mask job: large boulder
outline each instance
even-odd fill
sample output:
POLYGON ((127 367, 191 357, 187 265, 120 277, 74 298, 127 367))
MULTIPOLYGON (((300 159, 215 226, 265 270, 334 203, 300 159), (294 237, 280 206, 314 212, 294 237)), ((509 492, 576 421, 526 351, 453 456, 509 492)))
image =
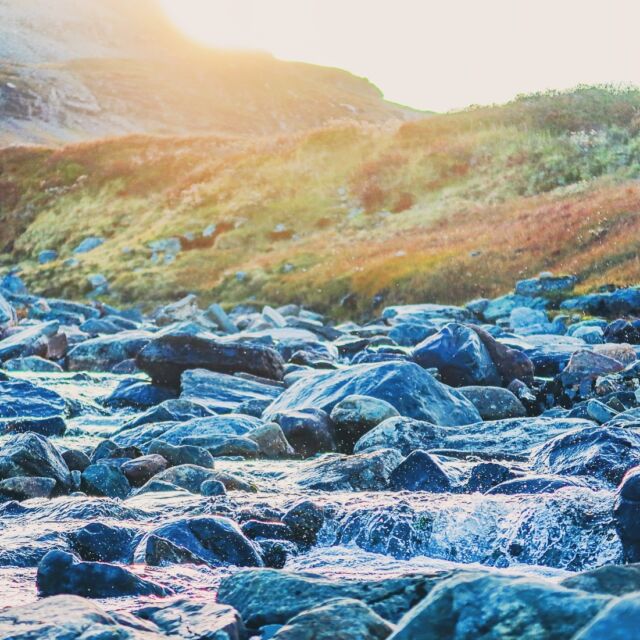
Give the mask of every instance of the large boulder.
POLYGON ((437 332, 417 345, 413 351, 413 360, 425 368, 437 368, 444 382, 453 386, 461 386, 478 384, 483 385, 499 385, 501 380, 495 365, 488 351, 479 336, 472 328, 462 324, 450 323, 437 332))
POLYGON ((84 341, 72 348, 67 355, 67 366, 70 371, 78 371, 82 370, 93 371, 110 371, 116 364, 136 357, 143 347, 149 343, 153 335, 145 331, 132 330, 134 331, 124 331, 117 334, 98 337, 84 341))
POLYGON ((45 596, 60 594, 70 594, 93 598, 99 598, 150 595, 163 597, 172 594, 171 589, 140 577, 124 567, 100 562, 90 562, 80 561, 74 554, 58 550, 52 550, 47 553, 39 564, 36 579, 36 584, 39 594, 45 596))
POLYGON ((13 436, 0 445, 0 478, 3 479, 24 476, 53 478, 56 482, 56 491, 63 492, 72 489, 73 485, 71 474, 59 451, 45 437, 32 433, 25 433, 13 436))
POLYGON ((279 412, 291 409, 318 408, 330 413, 339 402, 352 395, 363 395, 387 401, 402 415, 438 424, 455 426, 480 421, 480 415, 470 402, 455 390, 442 384, 417 364, 408 362, 384 362, 371 364, 356 365, 344 369, 319 373, 300 379, 289 388, 267 408, 262 417, 270 420, 279 412))
POLYGON ((14 332, 0 341, 0 361, 4 361, 16 358, 35 355, 40 356, 46 356, 48 349, 49 339, 57 334, 59 326, 59 322, 50 322, 40 323, 22 328, 19 325, 14 332))
POLYGON ((626 471, 640 464, 640 434, 630 429, 619 427, 589 426, 569 431, 550 440, 532 452, 531 461, 534 471, 564 475, 582 475, 596 478, 616 486, 622 479, 626 471))
POLYGON ((136 361, 140 369, 148 373, 156 384, 179 387, 181 374, 188 369, 203 369, 230 374, 241 372, 268 379, 281 380, 283 376, 284 361, 278 352, 271 348, 257 343, 226 341, 219 340, 212 335, 189 335, 182 333, 168 333, 154 339, 138 354, 136 361))
POLYGON ((336 640, 337 634, 343 640, 383 640, 389 636, 393 630, 393 626, 374 612, 371 608, 360 601, 353 599, 334 599, 297 615, 275 633, 272 640, 336 640))
POLYGON ((501 387, 483 386, 468 386, 459 389, 460 393, 466 397, 476 408, 480 414, 483 420, 497 420, 518 417, 522 417, 526 415, 526 410, 518 398, 510 391, 501 387))
POLYGON ((218 602, 230 605, 237 609, 246 625, 253 629, 272 624, 285 624, 298 614, 336 598, 353 598, 366 604, 385 620, 396 622, 408 611, 424 598, 437 583, 449 574, 424 574, 378 580, 331 580, 307 574, 297 574, 269 569, 256 570, 243 570, 226 577, 221 581, 218 593, 218 602))
POLYGON ((637 315, 640 311, 640 288, 633 287, 627 288, 617 289, 611 292, 607 292, 588 294, 565 300, 561 305, 561 308, 571 311, 581 311, 595 316, 616 317, 628 315, 637 315))
POLYGON ((227 518, 219 516, 209 516, 183 519, 163 525, 153 530, 142 539, 135 553, 136 558, 154 566, 184 562, 209 565, 213 567, 228 566, 261 567, 263 563, 256 545, 247 538, 236 524, 227 518))
POLYGON ((273 420, 279 425, 286 439, 290 444, 296 454, 302 457, 307 458, 320 453, 331 452, 336 450, 333 424, 328 414, 321 409, 305 408, 298 411, 284 411, 273 416, 273 420))
POLYGON ((181 399, 196 402, 218 413, 227 413, 236 411, 244 404, 252 401, 269 404, 283 392, 283 388, 267 382, 255 380, 249 380, 236 376, 199 369, 194 369, 183 372, 181 380, 181 399))
POLYGON ((573 640, 627 640, 636 636, 640 625, 640 596, 637 592, 612 601, 579 632, 574 636, 573 640))
POLYGON ((480 638, 517 638, 521 640, 568 640, 611 601, 608 596, 594 595, 557 586, 552 583, 539 580, 506 576, 469 573, 454 577, 441 583, 432 590, 423 601, 407 614, 399 623, 389 640, 476 640, 480 638))
POLYGON ((396 491, 425 491, 435 493, 447 492, 451 490, 451 482, 445 470, 437 458, 421 450, 416 450, 409 454, 391 473, 389 479, 389 489, 396 491))

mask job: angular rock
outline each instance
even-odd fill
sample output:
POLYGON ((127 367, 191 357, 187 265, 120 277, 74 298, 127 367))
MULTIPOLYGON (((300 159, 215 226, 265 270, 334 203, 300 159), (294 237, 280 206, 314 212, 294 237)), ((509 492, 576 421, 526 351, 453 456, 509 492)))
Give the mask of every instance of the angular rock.
POLYGON ((291 457, 295 455, 295 451, 286 438, 280 426, 275 423, 268 423, 264 425, 256 428, 247 433, 247 437, 254 441, 258 445, 260 453, 263 457, 274 459, 291 457))
POLYGON ((120 362, 133 358, 151 341, 153 335, 147 332, 135 330, 136 331, 124 331, 114 335, 103 336, 84 341, 71 349, 67 355, 67 368, 71 371, 109 371, 120 362))
POLYGON ((445 470, 436 458, 421 450, 416 450, 409 454, 392 472, 389 479, 389 488, 394 491, 426 491, 436 493, 447 492, 451 490, 451 482, 445 470))

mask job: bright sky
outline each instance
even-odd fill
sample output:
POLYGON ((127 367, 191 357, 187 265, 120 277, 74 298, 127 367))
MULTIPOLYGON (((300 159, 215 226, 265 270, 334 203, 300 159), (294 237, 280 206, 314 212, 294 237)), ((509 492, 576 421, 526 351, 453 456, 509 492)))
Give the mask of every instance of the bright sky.
POLYGON ((173 22, 194 39, 215 46, 267 50, 279 58, 339 67, 368 78, 382 89, 387 99, 419 108, 441 111, 468 106, 507 101, 519 93, 571 87, 581 83, 640 83, 640 0, 161 0, 173 22))

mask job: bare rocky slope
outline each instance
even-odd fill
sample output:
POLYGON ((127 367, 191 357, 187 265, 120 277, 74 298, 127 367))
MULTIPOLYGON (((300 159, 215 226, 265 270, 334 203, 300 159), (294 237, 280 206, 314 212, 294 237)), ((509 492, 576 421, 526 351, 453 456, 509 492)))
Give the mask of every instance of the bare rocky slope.
POLYGON ((23 142, 54 144, 132 133, 184 135, 195 134, 269 135, 326 125, 330 121, 346 119, 373 122, 411 118, 415 112, 384 101, 378 89, 365 80, 340 70, 278 60, 260 52, 225 52, 200 47, 186 39, 169 24, 155 0, 56 0, 54 12, 46 0, 0 0, 0 146, 23 142))

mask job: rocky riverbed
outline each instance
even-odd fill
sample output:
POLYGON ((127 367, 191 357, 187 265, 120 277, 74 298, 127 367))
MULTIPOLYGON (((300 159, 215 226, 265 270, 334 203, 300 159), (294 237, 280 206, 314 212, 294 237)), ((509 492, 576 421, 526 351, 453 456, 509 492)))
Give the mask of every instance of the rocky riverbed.
POLYGON ((547 274, 517 283, 514 292, 494 300, 475 300, 461 307, 427 303, 389 307, 371 321, 339 323, 294 305, 278 308, 200 309, 193 295, 143 316, 139 311, 32 296, 14 272, 0 280, 0 634, 1 640, 134 638, 299 639, 544 638, 586 640, 640 637, 640 486, 640 290, 610 288, 594 294, 573 295, 574 278, 547 274))

